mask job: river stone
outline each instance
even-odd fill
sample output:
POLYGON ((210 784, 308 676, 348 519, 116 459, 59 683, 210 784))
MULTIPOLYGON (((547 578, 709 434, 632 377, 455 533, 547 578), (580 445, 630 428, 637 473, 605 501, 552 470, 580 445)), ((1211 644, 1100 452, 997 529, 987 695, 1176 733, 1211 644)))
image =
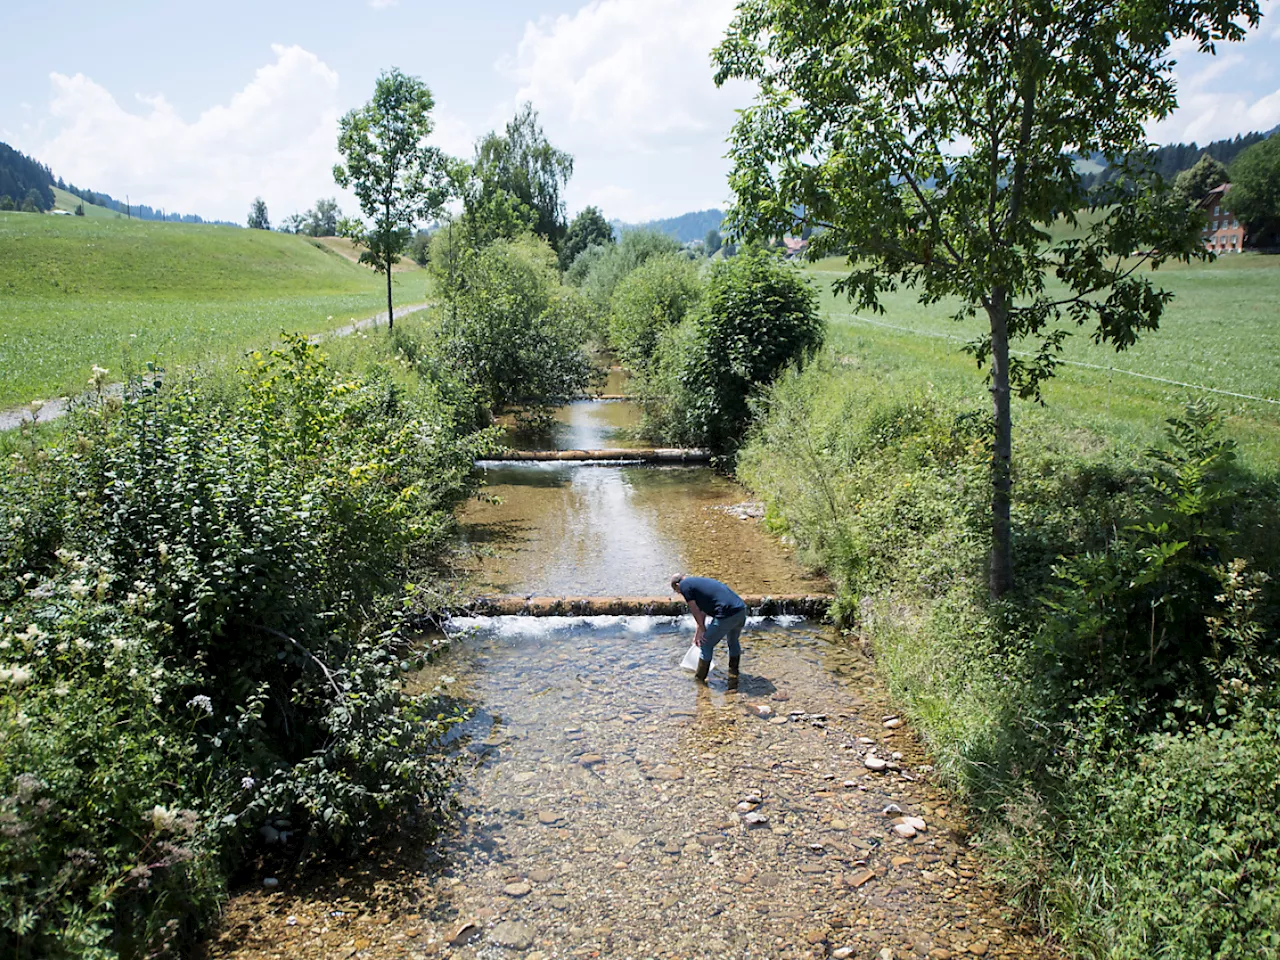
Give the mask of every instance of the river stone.
POLYGON ((914 827, 906 823, 894 824, 892 828, 893 833, 902 838, 910 839, 916 836, 917 832, 914 827))
POLYGON ((855 888, 859 888, 867 883, 875 877, 874 871, 868 869, 861 869, 848 877, 848 884, 855 888))
POLYGON ((605 758, 601 755, 597 754, 584 754, 579 760, 580 764, 585 767, 590 767, 604 762, 605 758))
POLYGON ((531 870, 529 874, 529 879, 538 883, 544 883, 550 881, 554 875, 553 871, 543 868, 531 870))
POLYGON ((757 803, 747 800, 743 800, 736 805, 737 812, 745 814, 754 811, 758 805, 757 803))
POLYGON ((989 943, 985 940, 979 940, 972 943, 967 947, 970 954, 981 956, 986 954, 989 948, 989 943))
POLYGON ((767 719, 772 716, 774 712, 772 708, 765 704, 752 704, 748 706, 749 711, 758 717, 767 719))
POLYGON ((831 956, 834 960, 847 960, 854 955, 854 947, 841 947, 832 951, 831 956))
POLYGON ((903 721, 898 717, 892 717, 885 720, 883 726, 888 729, 896 729, 902 725, 903 721))
POLYGON ((758 812, 750 812, 745 815, 743 819, 749 828, 754 827, 762 826, 768 823, 768 817, 758 812))
POLYGON ((673 781, 683 779, 684 773, 680 767, 666 764, 659 764, 650 772, 650 776, 654 779, 669 781, 673 781))
POLYGON ((494 926, 490 934, 490 939, 498 945, 509 949, 521 951, 527 950, 531 946, 533 939, 533 932, 531 927, 526 923, 519 921, 503 921, 494 926))
POLYGON ((479 936, 482 932, 480 927, 475 921, 467 921, 458 926, 448 941, 453 946, 458 947, 463 946, 479 936))
POLYGON ((522 881, 507 884, 504 888, 504 893, 509 896, 514 897, 521 897, 525 896, 531 892, 532 887, 528 882, 522 881))
POLYGON ((562 819, 561 816, 551 811, 544 810, 540 810, 537 815, 539 822, 545 825, 552 825, 557 823, 562 819))
POLYGON ((863 763, 866 768, 874 772, 882 772, 888 768, 888 761, 873 754, 868 754, 863 758, 863 763))
POLYGON ((894 817, 902 816, 903 812, 900 806, 895 803, 891 803, 884 808, 883 813, 885 816, 894 817))

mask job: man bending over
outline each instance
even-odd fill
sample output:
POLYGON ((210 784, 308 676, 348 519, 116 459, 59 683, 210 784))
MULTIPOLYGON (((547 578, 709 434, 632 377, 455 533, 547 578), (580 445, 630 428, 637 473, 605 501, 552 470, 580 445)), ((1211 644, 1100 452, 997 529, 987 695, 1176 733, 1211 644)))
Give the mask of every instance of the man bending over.
POLYGON ((714 648, 721 639, 726 639, 729 656, 729 677, 732 684, 738 677, 741 651, 740 636, 747 618, 747 607, 741 598, 725 584, 715 579, 677 574, 671 578, 672 589, 686 601, 697 625, 694 642, 701 647, 700 660, 695 676, 699 682, 705 682, 709 671, 714 648))

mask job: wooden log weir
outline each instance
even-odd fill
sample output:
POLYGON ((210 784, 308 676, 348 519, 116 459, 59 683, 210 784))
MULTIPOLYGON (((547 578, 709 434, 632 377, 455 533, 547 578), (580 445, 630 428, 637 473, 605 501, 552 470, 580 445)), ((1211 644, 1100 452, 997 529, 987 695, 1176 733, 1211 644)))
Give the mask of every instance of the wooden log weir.
POLYGON ((686 464, 710 462, 712 454, 708 450, 677 448, 640 448, 634 449, 557 450, 508 450, 482 458, 481 462, 615 461, 641 463, 679 463, 686 464))
MULTIPOLYGON (((516 596, 478 597, 469 603, 464 613, 475 616, 500 616, 507 615, 539 617, 558 616, 676 616, 688 613, 687 603, 672 596, 656 596, 603 597, 571 596, 558 597, 516 596)), ((769 616, 787 614, 817 619, 824 617, 834 597, 827 595, 743 595, 743 599, 753 615, 769 616)))

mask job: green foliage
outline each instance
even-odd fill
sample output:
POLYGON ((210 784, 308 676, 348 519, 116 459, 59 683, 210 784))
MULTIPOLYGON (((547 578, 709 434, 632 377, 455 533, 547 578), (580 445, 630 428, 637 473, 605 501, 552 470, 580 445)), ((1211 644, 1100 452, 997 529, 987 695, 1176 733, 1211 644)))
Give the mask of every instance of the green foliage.
POLYGON ((723 239, 718 229, 713 229, 708 231, 704 240, 704 251, 708 257, 714 255, 723 246, 723 239))
POLYGON ((543 239, 529 237, 518 240, 499 240, 459 258, 454 280, 457 291, 441 316, 439 354, 448 357, 465 379, 477 387, 495 411, 517 407, 535 409, 557 406, 581 395, 594 377, 595 367, 580 347, 587 335, 587 306, 576 292, 560 284, 555 254, 543 239))
POLYGON ((479 183, 477 202, 481 207, 489 204, 495 194, 506 194, 533 213, 533 230, 558 250, 566 233, 564 205, 561 193, 573 171, 573 157, 547 142, 532 104, 526 102, 507 125, 502 135, 492 131, 479 141, 471 174, 479 183))
POLYGON ((840 591, 836 611, 872 640, 893 692, 928 738, 934 761, 964 794, 979 821, 984 846, 999 858, 1012 896, 1062 938, 1071 955, 1097 957, 1201 956, 1232 960, 1280 955, 1280 829, 1276 609, 1270 589, 1280 564, 1276 482, 1244 471, 1213 410, 1197 404, 1169 420, 1165 444, 1147 452, 1100 439, 1045 412, 1033 417, 1015 478, 1021 493, 1015 515, 1022 585, 995 605, 982 589, 989 530, 984 519, 988 425, 976 402, 916 384, 855 354, 844 353, 782 377, 738 462, 738 474, 769 501, 767 519, 831 576, 840 591))
POLYGON ((881 0, 851 0, 810 7, 787 0, 746 0, 716 53, 718 83, 741 78, 760 87, 756 104, 741 113, 730 142, 736 205, 728 217, 733 233, 761 240, 816 227, 814 253, 846 252, 849 268, 839 287, 863 310, 878 310, 880 296, 902 284, 917 289, 924 304, 952 295, 962 301, 956 319, 971 320, 980 309, 988 322, 972 348, 980 364, 990 361, 993 399, 991 591, 998 596, 1012 585, 1010 392, 1036 398, 1068 331, 1058 318, 1092 326, 1093 339, 1123 349, 1157 326, 1169 296, 1133 265, 1135 255, 1153 264, 1202 257, 1201 217, 1169 199, 1161 184, 1127 159, 1146 143, 1146 125, 1176 108, 1169 44, 1184 38, 1209 48, 1214 40, 1239 40, 1260 15, 1256 0, 1210 0, 1174 5, 1153 0, 1102 10, 1085 0, 1030 7, 1008 0, 979 6, 920 0, 888 6, 881 0), (1073 161, 1080 154, 1098 153, 1125 168, 1120 179, 1086 192, 1073 161), (1058 220, 1110 205, 1084 236, 1052 243, 1047 230, 1058 220), (1038 340, 1030 358, 1010 354, 1010 341, 1038 340), (1054 275, 1068 288, 1065 296, 1045 290, 1054 275))
POLYGON ((765 254, 753 254, 714 264, 709 275, 703 307, 661 335, 654 367, 638 384, 650 433, 679 444, 708 447, 719 454, 732 456, 744 441, 746 429, 753 418, 752 400, 790 365, 804 363, 822 343, 825 328, 816 310, 816 298, 800 271, 765 254))
POLYGON ((615 243, 613 228, 596 206, 588 206, 581 211, 569 225, 559 252, 559 261, 562 272, 567 270, 586 249, 593 246, 607 247, 615 243))
POLYGON ((0 195, 0 211, 12 211, 16 208, 13 199, 7 194, 0 195))
POLYGON ((679 253, 680 247, 677 241, 663 234, 644 230, 626 231, 617 245, 591 246, 575 260, 566 279, 575 284, 603 310, 607 309, 617 286, 625 277, 651 257, 679 253))
POLYGON ((419 80, 394 69, 379 76, 372 100, 362 107, 349 112, 340 120, 338 146, 345 162, 334 166, 333 174, 338 186, 354 190, 363 213, 373 223, 367 228, 353 220, 347 220, 341 234, 366 249, 359 259, 385 275, 389 328, 394 328, 391 270, 407 245, 414 223, 437 215, 452 192, 448 161, 442 153, 424 142, 435 127, 430 115, 435 103, 428 87, 419 80))
POLYGON ((1250 244, 1254 246, 1266 246, 1275 242, 1280 235, 1280 137, 1273 136, 1243 151, 1232 164, 1230 170, 1231 188, 1224 199, 1225 206, 1246 224, 1250 244))
POLYGON ((696 308, 702 297, 702 287, 696 266, 684 257, 669 254, 650 258, 625 277, 618 285, 613 294, 609 322, 609 341, 623 363, 641 372, 648 366, 663 331, 680 323, 690 311, 696 308))
POLYGON ((1198 204, 1213 189, 1227 182, 1229 178, 1227 168, 1224 164, 1206 153, 1202 155, 1193 167, 1179 173, 1174 182, 1173 192, 1176 200, 1189 207, 1198 204))
POLYGON ((267 230, 271 229, 266 202, 260 197, 256 197, 252 204, 248 218, 247 224, 250 229, 267 230))
POLYGON ((395 632, 395 603, 407 578, 419 575, 452 526, 452 506, 472 492, 471 461, 492 447, 491 431, 475 434, 438 387, 427 381, 410 390, 376 367, 364 378, 340 375, 305 337, 288 337, 282 350, 256 355, 232 383, 193 381, 155 390, 131 383, 123 401, 100 398, 72 412, 59 444, 18 450, 0 474, 2 597, 0 723, 0 942, 14 958, 148 956, 178 949, 218 906, 226 871, 259 839, 259 828, 288 829, 306 838, 301 851, 357 849, 410 817, 433 819, 448 805, 447 780, 437 743, 450 719, 431 698, 401 691, 402 643, 395 632))

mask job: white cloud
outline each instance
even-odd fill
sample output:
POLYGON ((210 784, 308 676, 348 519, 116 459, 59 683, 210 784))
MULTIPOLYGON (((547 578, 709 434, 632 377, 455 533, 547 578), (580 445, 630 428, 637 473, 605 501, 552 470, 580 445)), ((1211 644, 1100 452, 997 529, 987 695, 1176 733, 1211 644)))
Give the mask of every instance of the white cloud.
POLYGON ((113 94, 84 75, 52 74, 51 121, 43 127, 53 133, 34 151, 59 175, 77 185, 139 200, 155 207, 241 222, 254 196, 263 196, 275 221, 311 206, 318 197, 336 194, 330 170, 336 159, 339 75, 313 54, 297 46, 272 45, 276 60, 258 69, 250 82, 223 104, 212 106, 189 122, 161 95, 137 95, 134 110, 122 105, 113 94))
POLYGON ((537 109, 579 135, 611 139, 632 149, 656 151, 720 140, 732 122, 734 108, 744 105, 749 97, 738 83, 719 91, 712 82, 711 49, 720 41, 733 14, 735 0, 593 0, 575 13, 529 23, 513 60, 502 65, 521 83, 516 99, 532 101, 537 109))

